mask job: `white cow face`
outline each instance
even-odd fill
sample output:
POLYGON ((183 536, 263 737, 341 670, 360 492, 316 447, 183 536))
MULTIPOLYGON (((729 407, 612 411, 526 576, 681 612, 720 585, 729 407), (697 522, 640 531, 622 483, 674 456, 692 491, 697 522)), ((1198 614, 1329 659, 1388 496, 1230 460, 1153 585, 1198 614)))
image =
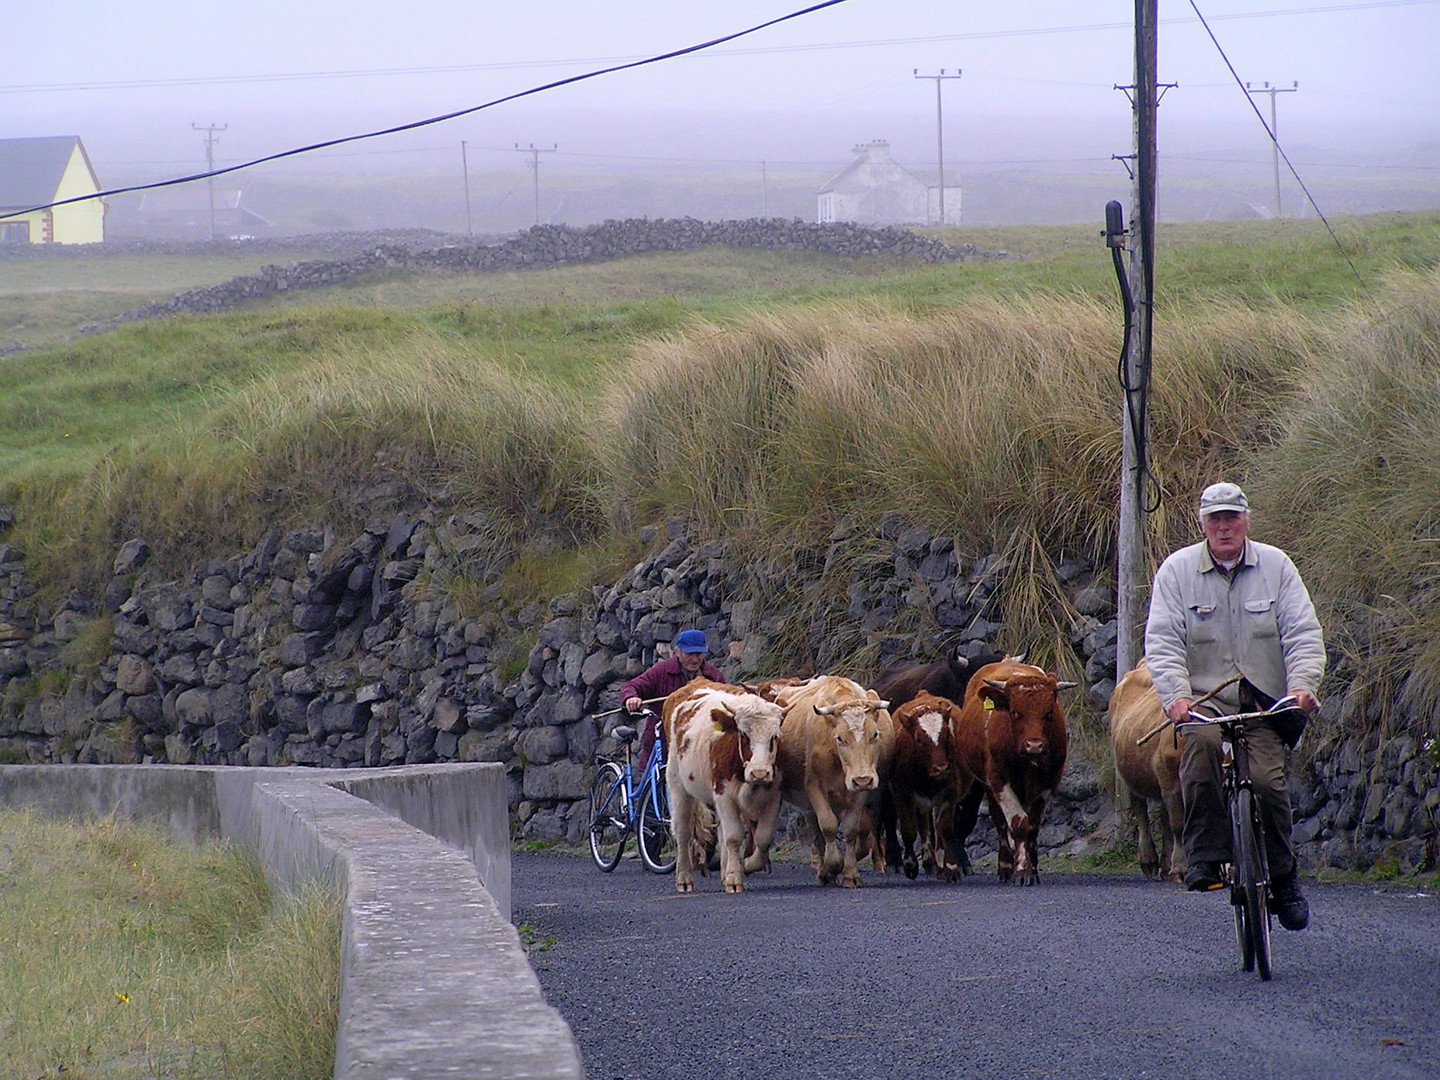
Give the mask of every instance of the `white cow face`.
POLYGON ((734 709, 734 719, 740 738, 740 753, 744 768, 744 782, 764 787, 774 784, 777 779, 776 762, 783 711, 779 705, 754 695, 746 695, 734 709))

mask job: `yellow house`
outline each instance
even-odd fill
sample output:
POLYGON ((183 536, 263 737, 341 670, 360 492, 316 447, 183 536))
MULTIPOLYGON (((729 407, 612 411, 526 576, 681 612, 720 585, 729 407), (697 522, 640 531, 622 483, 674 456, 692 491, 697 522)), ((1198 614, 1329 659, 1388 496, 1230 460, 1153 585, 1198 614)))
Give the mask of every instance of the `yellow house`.
POLYGON ((102 190, 79 136, 0 139, 0 242, 79 244, 104 241, 104 201, 96 198, 47 209, 33 209, 52 203, 97 193, 102 190))

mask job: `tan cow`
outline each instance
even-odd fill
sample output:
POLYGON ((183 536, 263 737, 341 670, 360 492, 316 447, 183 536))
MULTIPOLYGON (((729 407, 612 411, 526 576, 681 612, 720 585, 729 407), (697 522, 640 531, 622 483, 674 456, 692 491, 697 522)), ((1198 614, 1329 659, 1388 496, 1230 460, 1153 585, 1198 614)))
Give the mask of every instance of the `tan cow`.
POLYGON ((1129 809, 1137 828, 1140 866, 1146 876, 1182 881, 1186 867, 1183 849, 1175 842, 1183 827, 1184 812, 1178 777, 1180 758, 1185 739, 1166 723, 1165 712, 1152 683, 1144 658, 1118 682, 1109 700, 1109 723, 1117 775, 1127 788, 1129 809), (1161 802, 1161 848, 1157 854, 1150 821, 1150 801, 1161 802), (1138 740, 1149 735, 1144 745, 1138 745, 1138 740))
POLYGON ((987 797, 998 840, 998 874, 1000 881, 1034 885, 1038 880, 1038 835, 1044 812, 1061 776, 1068 752, 1068 737, 1058 691, 1076 686, 1040 668, 1008 659, 978 669, 967 688, 956 738, 957 758, 977 779, 957 816, 957 843, 963 845, 975 821, 981 796, 987 797))
POLYGON ((861 885, 857 864, 858 849, 874 854, 874 823, 881 778, 888 771, 894 744, 894 732, 886 702, 850 679, 825 675, 777 690, 777 702, 785 709, 779 758, 784 797, 805 812, 814 836, 819 884, 861 885))
POLYGON ((722 884, 726 892, 744 891, 744 874, 766 867, 781 803, 776 761, 783 709, 739 687, 702 680, 693 682, 667 696, 661 710, 665 741, 670 748, 666 776, 672 815, 672 828, 677 839, 676 888, 681 894, 694 891, 695 843, 691 842, 699 807, 713 807, 718 818, 722 884), (743 863, 741 850, 753 827, 755 850, 743 863))

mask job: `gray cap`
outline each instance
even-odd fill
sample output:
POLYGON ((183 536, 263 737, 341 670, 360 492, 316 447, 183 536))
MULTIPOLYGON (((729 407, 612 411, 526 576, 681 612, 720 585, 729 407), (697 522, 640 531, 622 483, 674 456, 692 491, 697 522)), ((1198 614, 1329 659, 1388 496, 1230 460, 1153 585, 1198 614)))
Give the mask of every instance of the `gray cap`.
POLYGON ((1220 482, 1209 486, 1201 494, 1198 507, 1198 517, 1203 520, 1209 514, 1221 511, 1233 511, 1249 513, 1248 499, 1242 489, 1236 483, 1220 482))

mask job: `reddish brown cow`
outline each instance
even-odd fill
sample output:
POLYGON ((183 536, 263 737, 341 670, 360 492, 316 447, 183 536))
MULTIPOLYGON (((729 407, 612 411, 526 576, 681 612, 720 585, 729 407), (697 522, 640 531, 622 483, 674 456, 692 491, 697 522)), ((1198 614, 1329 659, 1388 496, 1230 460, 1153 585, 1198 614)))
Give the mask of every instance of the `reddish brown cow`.
POLYGON ((987 797, 998 838, 998 873, 1000 881, 1034 885, 1038 880, 1037 838, 1044 811, 1062 773, 1068 750, 1064 711, 1058 699, 1058 691, 1075 686, 1042 669, 1007 659, 978 669, 967 689, 956 735, 959 763, 977 778, 957 817, 957 843, 963 845, 974 823, 980 797, 987 797))
POLYGON ((923 691, 891 713, 895 731, 895 751, 889 781, 900 831, 900 863, 907 878, 916 879, 921 863, 943 881, 958 881, 966 864, 950 847, 954 829, 941 824, 951 822, 959 796, 969 791, 976 778, 957 762, 954 730, 960 719, 960 708, 948 699, 923 691))

